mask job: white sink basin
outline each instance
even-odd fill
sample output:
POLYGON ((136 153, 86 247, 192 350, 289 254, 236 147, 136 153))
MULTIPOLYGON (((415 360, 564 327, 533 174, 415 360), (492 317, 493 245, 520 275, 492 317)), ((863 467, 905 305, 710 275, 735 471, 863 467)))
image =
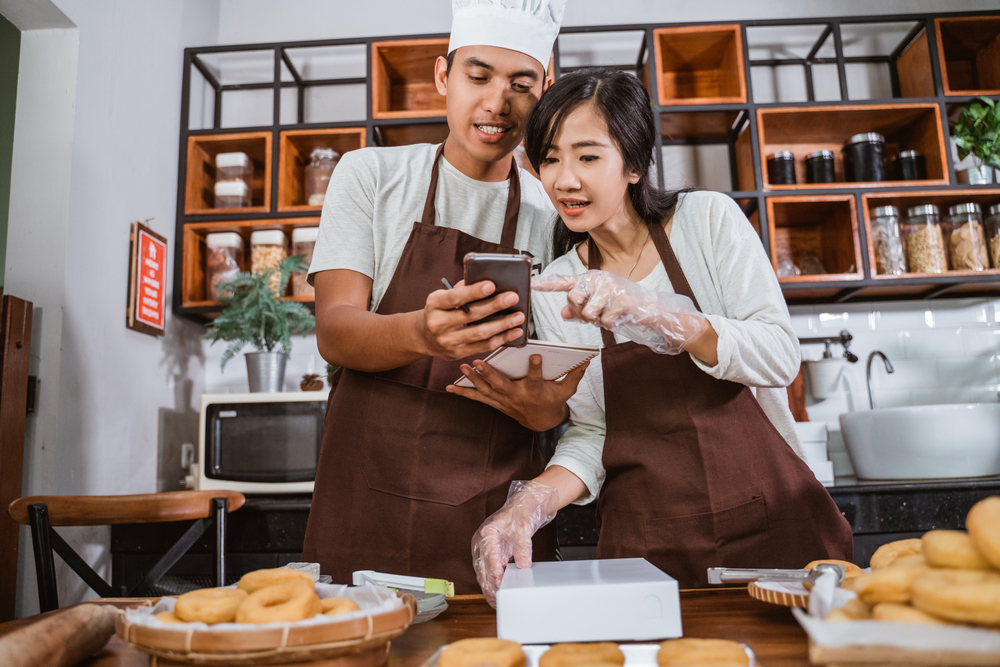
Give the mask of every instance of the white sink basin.
POLYGON ((839 417, 845 444, 858 478, 868 480, 927 479, 1000 475, 1000 403, 980 403, 904 407, 846 413, 839 417))

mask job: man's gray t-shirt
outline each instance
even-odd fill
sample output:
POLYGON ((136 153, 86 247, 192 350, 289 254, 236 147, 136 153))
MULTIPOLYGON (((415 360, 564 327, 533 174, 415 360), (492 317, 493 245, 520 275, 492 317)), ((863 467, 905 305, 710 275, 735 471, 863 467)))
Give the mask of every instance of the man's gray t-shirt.
MULTIPOLYGON (((321 216, 320 229, 309 272, 310 283, 317 272, 334 269, 352 269, 373 279, 370 311, 375 312, 392 278, 414 223, 420 219, 428 190, 437 145, 417 144, 399 147, 358 149, 344 154, 331 178, 321 216)), ((509 182, 481 182, 464 175, 442 157, 435 200, 436 224, 460 230, 485 241, 498 243, 502 232, 509 182)), ((537 269, 544 268, 552 259, 551 236, 557 215, 540 182, 524 170, 520 170, 521 200, 515 247, 532 255, 537 269)))

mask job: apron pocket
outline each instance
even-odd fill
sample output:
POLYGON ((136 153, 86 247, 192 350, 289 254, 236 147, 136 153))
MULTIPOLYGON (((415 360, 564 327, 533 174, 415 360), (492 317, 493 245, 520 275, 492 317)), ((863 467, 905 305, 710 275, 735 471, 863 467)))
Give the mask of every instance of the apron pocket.
POLYGON ((360 442, 363 474, 370 489, 410 499, 457 506, 477 496, 484 491, 495 417, 487 406, 442 392, 436 392, 375 377, 368 407, 368 426, 360 442))
POLYGON ((705 583, 707 567, 759 567, 772 561, 766 502, 762 494, 747 502, 724 510, 675 517, 645 519, 644 524, 646 550, 650 561, 682 582, 695 581, 705 583))

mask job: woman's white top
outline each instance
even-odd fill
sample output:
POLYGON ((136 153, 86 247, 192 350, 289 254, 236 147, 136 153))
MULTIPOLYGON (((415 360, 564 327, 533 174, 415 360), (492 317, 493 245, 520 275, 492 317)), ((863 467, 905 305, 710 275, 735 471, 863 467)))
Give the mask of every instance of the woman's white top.
MULTIPOLYGON (((803 452, 788 404, 786 388, 798 374, 801 352, 777 278, 759 237, 738 206, 730 197, 712 191, 680 194, 669 236, 670 244, 702 310, 718 335, 718 364, 710 367, 691 356, 695 364, 710 376, 748 385, 768 418, 800 458, 803 452)), ((595 499, 605 478, 602 456, 606 429, 604 385, 602 366, 599 357, 592 361, 575 395, 569 400, 570 426, 558 444, 549 465, 559 465, 575 473, 589 490, 574 503, 583 505, 595 499)), ((602 346, 600 329, 592 325, 563 319, 560 312, 566 305, 566 293, 532 293, 533 312, 538 338, 570 344, 602 346)), ((575 249, 552 262, 542 274, 579 275, 587 270, 575 249)), ((661 261, 639 284, 655 292, 675 293, 661 261)), ((629 340, 616 334, 617 342, 629 340)))

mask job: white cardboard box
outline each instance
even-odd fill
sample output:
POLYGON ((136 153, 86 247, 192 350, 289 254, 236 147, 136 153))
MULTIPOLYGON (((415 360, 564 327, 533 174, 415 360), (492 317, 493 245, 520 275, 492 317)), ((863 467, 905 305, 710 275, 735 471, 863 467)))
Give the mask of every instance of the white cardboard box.
POLYGON ((588 641, 619 641, 664 639, 682 636, 678 582, 642 558, 540 562, 529 569, 520 569, 514 564, 508 565, 497 596, 497 637, 525 644, 588 641))

